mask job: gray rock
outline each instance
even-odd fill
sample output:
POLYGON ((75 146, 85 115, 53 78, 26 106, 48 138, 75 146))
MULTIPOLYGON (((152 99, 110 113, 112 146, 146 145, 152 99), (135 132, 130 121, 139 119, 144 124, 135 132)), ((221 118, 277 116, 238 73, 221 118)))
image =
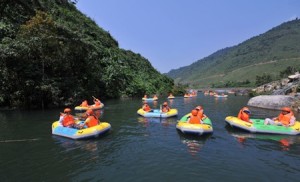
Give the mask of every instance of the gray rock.
POLYGON ((269 84, 271 85, 266 85, 264 89, 264 91, 269 92, 275 89, 273 88, 276 87, 272 84, 273 85, 269 84))
POLYGON ((249 100, 247 105, 249 106, 262 108, 271 109, 278 109, 278 110, 283 107, 288 106, 286 107, 291 107, 294 103, 296 99, 292 96, 280 95, 262 95, 260 96, 254 97, 249 100))
POLYGON ((285 86, 289 83, 289 79, 282 79, 281 82, 281 86, 285 86))

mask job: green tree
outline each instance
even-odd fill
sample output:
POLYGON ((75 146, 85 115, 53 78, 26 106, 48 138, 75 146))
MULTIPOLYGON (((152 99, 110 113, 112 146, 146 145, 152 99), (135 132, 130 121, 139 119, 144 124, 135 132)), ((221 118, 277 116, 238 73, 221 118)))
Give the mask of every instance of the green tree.
POLYGON ((115 98, 125 96, 141 96, 147 93, 151 94, 156 93, 165 93, 170 91, 173 86, 173 80, 161 74, 153 68, 149 61, 139 54, 118 48, 118 43, 109 33, 101 28, 93 21, 78 11, 71 1, 67 0, 60 0, 50 1, 38 0, 18 1, 14 2, 5 0, 0 8, 0 12, 2 16, 0 22, 0 74, 2 87, 0 87, 0 106, 36 108, 44 108, 42 107, 73 105, 77 104, 83 99, 89 99, 92 95, 102 98, 115 98))
POLYGON ((258 86, 268 83, 272 81, 272 79, 271 75, 265 73, 264 72, 262 76, 258 76, 257 74, 256 79, 256 84, 255 82, 256 86, 258 86))
POLYGON ((300 69, 293 66, 288 66, 286 69, 280 72, 280 77, 283 78, 295 73, 296 72, 300 70, 300 69))

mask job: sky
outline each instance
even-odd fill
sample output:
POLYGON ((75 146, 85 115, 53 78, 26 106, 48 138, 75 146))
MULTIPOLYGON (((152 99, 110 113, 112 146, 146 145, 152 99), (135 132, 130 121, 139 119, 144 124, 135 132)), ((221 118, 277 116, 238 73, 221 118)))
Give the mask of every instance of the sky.
POLYGON ((221 49, 239 44, 248 39, 261 34, 283 23, 294 19, 300 16, 300 0, 78 0, 76 6, 79 10, 97 23, 100 27, 109 32, 118 43, 120 48, 133 51, 140 54, 150 62, 155 69, 162 73, 166 73, 173 69, 177 69, 184 66, 187 66, 221 49))

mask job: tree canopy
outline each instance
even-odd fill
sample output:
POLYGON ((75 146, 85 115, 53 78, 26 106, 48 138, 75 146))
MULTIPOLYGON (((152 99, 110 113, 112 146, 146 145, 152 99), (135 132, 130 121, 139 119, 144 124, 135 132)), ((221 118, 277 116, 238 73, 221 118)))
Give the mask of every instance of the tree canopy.
POLYGON ((64 0, 29 0, 25 2, 19 0, 15 1, 5 0, 1 3, 0 12, 1 17, 0 24, 0 67, 1 85, 4 85, 0 89, 0 106, 33 108, 65 106, 80 103, 81 99, 89 98, 93 95, 102 98, 116 98, 126 96, 132 97, 147 94, 166 94, 172 90, 174 85, 173 80, 155 70, 147 59, 138 54, 128 50, 120 49, 116 40, 106 31, 97 25, 94 21, 87 17, 77 10, 72 1, 64 0))

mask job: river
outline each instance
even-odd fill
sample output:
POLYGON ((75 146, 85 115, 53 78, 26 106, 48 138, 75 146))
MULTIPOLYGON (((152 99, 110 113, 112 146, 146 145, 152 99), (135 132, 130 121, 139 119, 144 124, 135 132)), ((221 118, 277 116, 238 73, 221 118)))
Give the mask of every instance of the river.
MULTIPOLYGON (((56 109, 40 111, 0 111, 0 181, 120 181, 124 182, 143 181, 245 181, 299 181, 300 175, 300 136, 264 135, 252 134, 233 129, 226 125, 224 118, 229 115, 236 115, 241 107, 245 106, 249 98, 245 96, 235 96, 231 95, 226 99, 222 98, 216 99, 211 96, 205 96, 201 92, 196 98, 188 98, 178 97, 168 103, 173 108, 177 108, 179 112, 177 117, 164 119, 154 118, 145 118, 138 116, 136 112, 142 105, 141 99, 110 100, 104 101, 105 106, 102 111, 101 120, 111 123, 112 130, 105 135, 95 139, 83 140, 74 140, 51 135, 51 125, 53 121, 57 120, 62 109, 56 109), (184 115, 197 105, 202 105, 206 114, 212 120, 214 133, 204 137, 193 137, 183 135, 176 130, 176 122, 184 115)), ((278 115, 278 111, 274 111, 252 108, 252 117, 262 118, 278 115)), ((159 99, 158 102, 149 103, 152 108, 157 107, 167 99, 159 99)))

